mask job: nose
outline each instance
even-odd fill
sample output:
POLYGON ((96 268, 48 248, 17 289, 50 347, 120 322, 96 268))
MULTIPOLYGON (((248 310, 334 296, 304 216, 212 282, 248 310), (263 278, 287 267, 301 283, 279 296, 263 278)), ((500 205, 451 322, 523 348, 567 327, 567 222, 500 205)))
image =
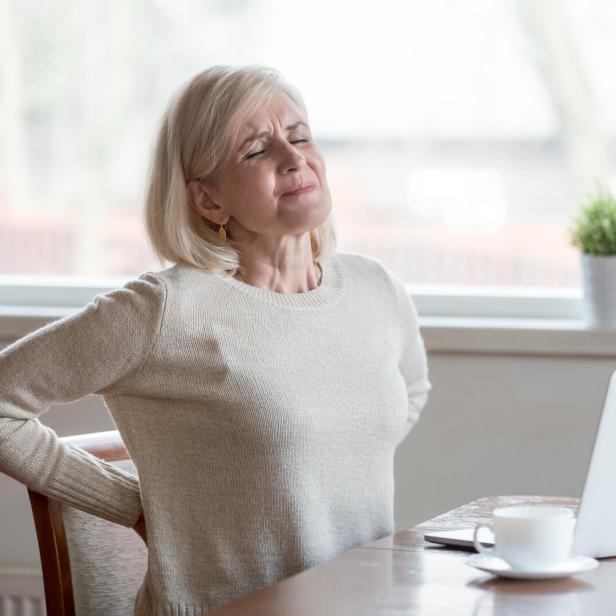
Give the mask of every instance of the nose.
POLYGON ((284 142, 282 146, 283 148, 281 156, 281 169, 283 173, 292 172, 302 168, 306 163, 306 159, 302 154, 292 143, 284 142))

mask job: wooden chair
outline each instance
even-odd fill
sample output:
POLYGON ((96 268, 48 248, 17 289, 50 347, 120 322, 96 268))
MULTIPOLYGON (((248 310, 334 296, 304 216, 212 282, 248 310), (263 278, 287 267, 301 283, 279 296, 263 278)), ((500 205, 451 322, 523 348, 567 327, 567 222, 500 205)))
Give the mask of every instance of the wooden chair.
MULTIPOLYGON (((43 573, 47 616, 123 616, 133 613, 135 596, 145 574, 147 566, 147 547, 134 530, 102 519, 67 505, 28 488, 37 535, 43 573)), ((60 438, 63 442, 80 448, 137 476, 137 472, 117 431, 109 431, 60 438)))

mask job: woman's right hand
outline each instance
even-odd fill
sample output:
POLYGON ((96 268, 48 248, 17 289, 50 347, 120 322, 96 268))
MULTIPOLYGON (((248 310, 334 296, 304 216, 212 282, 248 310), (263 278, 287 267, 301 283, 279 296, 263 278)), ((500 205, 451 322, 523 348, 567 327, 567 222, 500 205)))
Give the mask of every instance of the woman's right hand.
POLYGON ((134 525, 133 528, 142 539, 147 547, 147 535, 145 521, 144 517, 142 513, 137 521, 134 525))

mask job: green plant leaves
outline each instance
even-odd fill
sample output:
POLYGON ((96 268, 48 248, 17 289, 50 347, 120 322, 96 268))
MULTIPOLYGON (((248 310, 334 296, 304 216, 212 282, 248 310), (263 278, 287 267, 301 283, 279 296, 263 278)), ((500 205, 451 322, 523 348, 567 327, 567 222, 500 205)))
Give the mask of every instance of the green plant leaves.
POLYGON ((572 244, 579 247, 583 253, 597 255, 616 255, 616 199, 606 187, 599 185, 595 192, 589 196, 581 208, 570 229, 570 235, 572 244))

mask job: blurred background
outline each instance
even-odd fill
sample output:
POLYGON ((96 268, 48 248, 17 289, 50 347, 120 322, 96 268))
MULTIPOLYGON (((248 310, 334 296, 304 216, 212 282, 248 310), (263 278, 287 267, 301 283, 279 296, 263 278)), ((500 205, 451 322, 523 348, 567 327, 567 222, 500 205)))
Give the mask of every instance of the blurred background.
POLYGON ((104 277, 129 276, 160 267, 147 245, 142 219, 145 180, 155 133, 168 99, 186 80, 212 64, 262 63, 276 67, 304 94, 314 135, 326 158, 340 249, 377 256, 410 284, 574 288, 580 285, 577 251, 569 245, 568 224, 577 205, 599 180, 616 189, 616 82, 612 73, 616 56, 616 3, 609 0, 420 0, 365 2, 313 0, 309 3, 267 0, 77 1, 0 0, 0 274, 43 274, 104 277))
MULTIPOLYGON (((616 331, 589 330, 582 321, 579 252, 570 245, 568 230, 577 208, 599 181, 616 191, 616 0, 303 0, 0 0, 0 344, 10 343, 54 318, 75 312, 91 298, 149 270, 163 269, 148 247, 142 219, 146 176, 157 127, 171 96, 191 77, 213 64, 264 64, 276 67, 305 97, 313 134, 326 159, 340 250, 376 256, 407 282, 418 306, 433 388, 421 420, 396 452, 396 531, 481 497, 495 494, 580 496, 608 378, 616 367, 616 331)), ((25 487, 0 473, 0 616, 4 586, 12 591, 30 575, 43 595, 38 548, 25 487)), ((43 422, 62 436, 117 428, 100 396, 91 395, 40 413, 43 422)))

